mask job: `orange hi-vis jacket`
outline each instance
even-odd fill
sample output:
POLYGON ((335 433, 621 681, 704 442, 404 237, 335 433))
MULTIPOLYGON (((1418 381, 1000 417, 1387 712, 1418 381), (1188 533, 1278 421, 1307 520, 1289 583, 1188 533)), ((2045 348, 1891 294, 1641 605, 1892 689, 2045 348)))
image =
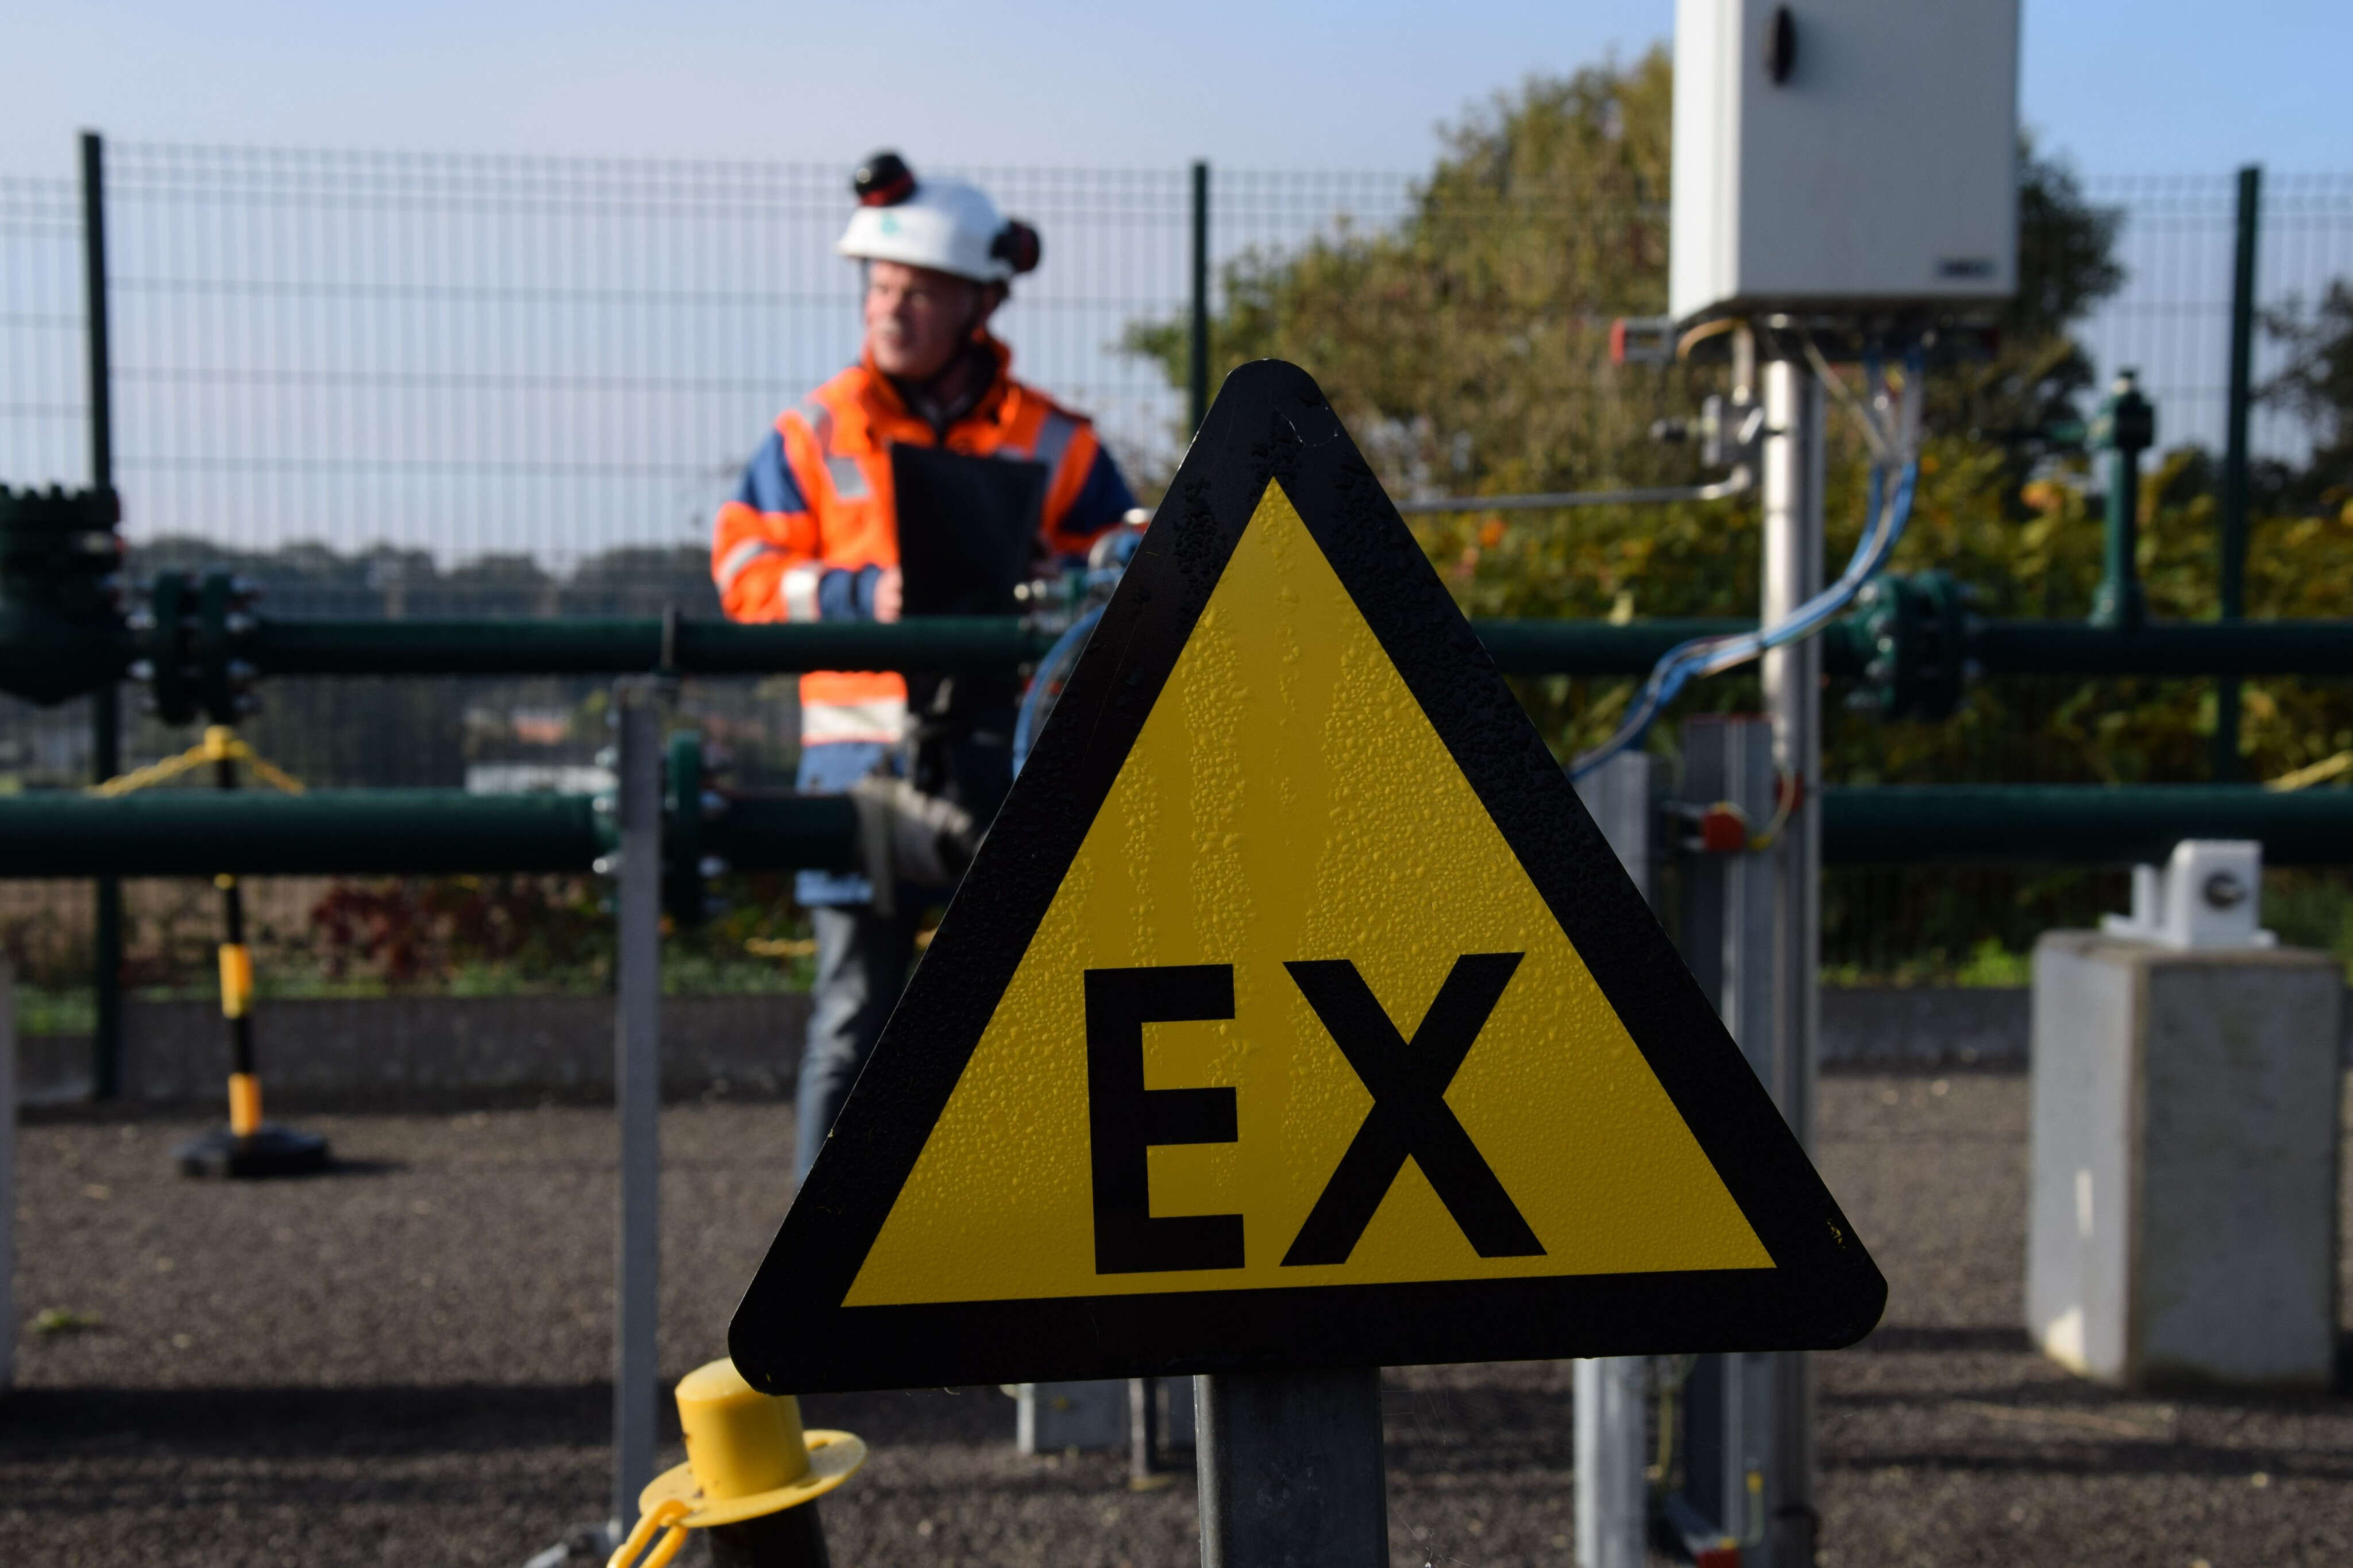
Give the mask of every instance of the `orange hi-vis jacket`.
MULTIPOLYGON (((1123 519, 1134 499, 1089 422, 1009 377, 1009 351, 991 337, 998 374, 976 406, 938 436, 869 360, 847 369, 781 416, 747 468, 738 492, 718 510, 713 546, 713 574, 726 614, 739 621, 871 618, 874 578, 900 562, 890 448, 895 442, 940 447, 969 457, 997 457, 1039 463, 1048 468, 1040 542, 1050 555, 1082 556, 1095 536, 1123 519)), ((844 742, 893 745, 904 733, 908 690, 896 672, 807 673, 800 683, 804 750, 844 742)))

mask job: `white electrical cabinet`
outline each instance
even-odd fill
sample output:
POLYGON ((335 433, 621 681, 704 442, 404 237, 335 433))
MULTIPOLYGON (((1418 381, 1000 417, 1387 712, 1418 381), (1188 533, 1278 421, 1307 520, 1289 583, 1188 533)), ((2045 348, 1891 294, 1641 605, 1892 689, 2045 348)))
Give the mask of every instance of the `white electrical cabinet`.
POLYGON ((1734 310, 1867 310, 1912 305, 1960 306, 2005 298, 2016 289, 2019 0, 1677 0, 1670 304, 1678 321, 1734 310))

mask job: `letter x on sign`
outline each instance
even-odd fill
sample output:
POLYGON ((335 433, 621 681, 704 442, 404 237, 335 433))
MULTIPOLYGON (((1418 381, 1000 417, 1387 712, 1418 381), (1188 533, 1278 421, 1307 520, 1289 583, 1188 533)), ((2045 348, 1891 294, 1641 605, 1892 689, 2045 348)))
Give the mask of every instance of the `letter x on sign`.
MULTIPOLYGON (((1460 957, 1409 1041, 1403 1038, 1349 960, 1295 962, 1283 966, 1375 1101, 1282 1260, 1285 1267, 1345 1262, 1409 1156, 1479 1254, 1490 1258, 1541 1255, 1544 1249, 1443 1097, 1524 955, 1482 953, 1460 957)), ((1234 1014, 1231 965, 1089 970, 1084 976, 1097 1272, 1116 1273, 1242 1267, 1242 1215, 1151 1216, 1145 1153, 1152 1145, 1233 1142, 1238 1134, 1234 1089, 1147 1089, 1143 1086, 1142 1028, 1145 1023, 1230 1019, 1234 1014)))

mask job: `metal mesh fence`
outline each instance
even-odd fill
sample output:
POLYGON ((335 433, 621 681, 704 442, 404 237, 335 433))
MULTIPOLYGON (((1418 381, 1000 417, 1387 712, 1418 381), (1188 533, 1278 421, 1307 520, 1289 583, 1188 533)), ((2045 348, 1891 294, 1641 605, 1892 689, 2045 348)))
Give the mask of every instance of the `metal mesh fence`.
MULTIPOLYGON (((273 612, 344 615, 647 613, 667 603, 713 614, 704 552, 710 515, 776 412, 851 359, 857 344, 858 273, 832 251, 848 205, 846 166, 112 145, 107 151, 116 467, 137 571, 224 562, 264 581, 273 612)), ((1000 318, 1021 375, 1096 417, 1113 450, 1145 489, 1170 469, 1182 445, 1185 398, 1158 364, 1120 350, 1132 325, 1179 320, 1188 306, 1191 188, 1188 170, 962 169, 1045 234, 1045 259, 1000 318)), ((599 742, 591 682, 279 682, 250 737, 314 784, 457 784, 471 764, 585 761, 599 742), (337 718, 370 714, 364 745, 337 718)), ((2236 182, 2219 176, 2085 179, 2084 195, 2120 212, 2125 284, 2077 332, 2102 375, 2132 365, 2158 405, 2162 444, 2221 444, 2236 182)), ((89 472, 79 187, 70 179, 0 177, 0 483, 79 483, 89 472)), ((1905 962, 1889 943, 1929 903, 1970 905, 1946 923, 2010 944, 2074 900, 2115 899, 2108 879, 1996 875, 1976 879, 1853 872, 1829 897, 1833 960, 1874 973, 1905 962)), ((1400 173, 1217 171, 1210 185, 1212 259, 1293 249, 1311 236, 1391 227, 1413 211, 1415 182, 1400 173)), ((2353 272, 2353 176, 2270 177, 2259 247, 2261 310, 2286 310, 2353 272)), ((87 712, 0 703, 0 788, 75 784, 90 767, 87 712)), ((697 712, 764 773, 790 763, 789 697, 775 683, 698 688, 697 712)), ((2291 411, 2258 405, 2256 451, 2293 460, 2309 442, 2291 411)), ((1977 777, 2044 777, 2045 760, 2011 750, 1980 757, 1977 777)), ((129 763, 178 748, 187 738, 146 726, 127 738, 129 763)), ((2267 335, 2257 342, 2258 383, 2280 366, 2284 345, 2267 335)), ((2020 686, 2010 701, 2059 700, 2020 686)))
MULTIPOLYGON (((290 614, 561 610, 613 561, 602 597, 661 599, 704 591, 697 561, 711 514, 776 412, 854 356, 858 278, 832 249, 846 205, 844 167, 115 145, 107 150, 117 466, 133 549, 146 564, 275 552, 272 605, 290 614)), ((1113 448, 1145 483, 1167 471, 1181 442, 1183 399, 1155 364, 1119 351, 1130 325, 1181 316, 1188 299, 1190 194, 1187 170, 967 169, 1048 237, 1047 260, 1000 318, 1021 374, 1096 416, 1113 448)), ((2077 332, 2102 374, 2134 366, 2158 405, 2164 443, 2220 445, 2235 182, 2227 175, 2086 179, 2091 200, 2120 210, 2125 284, 2077 332)), ((5 177, 0 192, 0 476, 13 483, 75 482, 87 473, 79 188, 69 180, 5 177)), ((1216 258, 1292 247, 1312 234, 1388 227, 1412 210, 1413 181, 1401 174, 1219 171, 1212 184, 1211 241, 1216 258)), ((2266 182, 2258 307, 2290 310, 2353 272, 2353 177, 2306 174, 2266 182)), ((2297 457, 2307 435, 2294 411, 2264 405, 2255 420, 2258 452, 2297 457)), ((2285 345, 2260 334, 2257 382, 2279 368, 2285 345)))
MULTIPOLYGON (((2116 255, 2126 269, 2125 286, 2083 323, 2076 334, 2104 376, 2132 367, 2158 410, 2160 447, 2196 445, 2219 452, 2224 441, 2237 181, 2230 175, 2096 177, 2084 182, 2087 196, 2124 215, 2116 255)), ((2258 312, 2289 310, 2316 303, 2332 280, 2353 279, 2353 174, 2266 175, 2263 185, 2256 274, 2258 312)), ((2258 403, 2251 426, 2250 448, 2258 455, 2296 460, 2309 448, 2309 432, 2293 410, 2258 403)), ((2275 334, 2259 330, 2254 340, 2254 384, 2260 387, 2284 366, 2287 348, 2275 334)))
MULTIPOLYGON (((304 612, 415 613, 417 600, 510 611, 521 580, 569 576, 617 550, 702 548, 712 513, 777 412, 856 357, 859 274, 833 251, 848 204, 846 166, 227 150, 130 143, 107 149, 118 479, 133 550, 157 556, 183 540, 244 552, 315 542, 363 565, 302 594, 304 612)), ((1096 417, 1114 449, 1145 480, 1172 466, 1184 408, 1157 368, 1117 351, 1128 324, 1181 314, 1189 298, 1190 180, 1187 170, 965 169, 1047 237, 1046 261, 999 316, 1022 375, 1096 417)), ((77 190, 59 182, 7 185, 11 310, 0 468, 17 483, 75 479, 86 472, 77 338, 81 310, 77 190)), ((1386 174, 1220 173, 1210 229, 1219 254, 1287 246, 1345 217, 1378 226, 1404 211, 1409 182, 1386 174)))

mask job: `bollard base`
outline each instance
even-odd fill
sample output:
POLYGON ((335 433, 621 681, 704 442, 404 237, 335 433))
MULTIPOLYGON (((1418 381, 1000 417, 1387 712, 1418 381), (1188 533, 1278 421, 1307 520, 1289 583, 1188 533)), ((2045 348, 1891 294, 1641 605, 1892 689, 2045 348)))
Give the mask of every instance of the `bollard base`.
POLYGON ((329 1169, 332 1163, 328 1142, 320 1136, 265 1121, 253 1134, 240 1138, 225 1127, 214 1129, 175 1148, 174 1157, 182 1175, 198 1178, 262 1178, 321 1173, 329 1169))
POLYGON ((575 1525, 562 1541, 528 1559, 522 1568, 565 1568, 570 1564, 598 1565, 606 1563, 619 1542, 620 1535, 612 1525, 575 1525))
POLYGON ((829 1559, 816 1502, 811 1501, 735 1523, 712 1526, 707 1530, 713 1568, 828 1568, 829 1559))

